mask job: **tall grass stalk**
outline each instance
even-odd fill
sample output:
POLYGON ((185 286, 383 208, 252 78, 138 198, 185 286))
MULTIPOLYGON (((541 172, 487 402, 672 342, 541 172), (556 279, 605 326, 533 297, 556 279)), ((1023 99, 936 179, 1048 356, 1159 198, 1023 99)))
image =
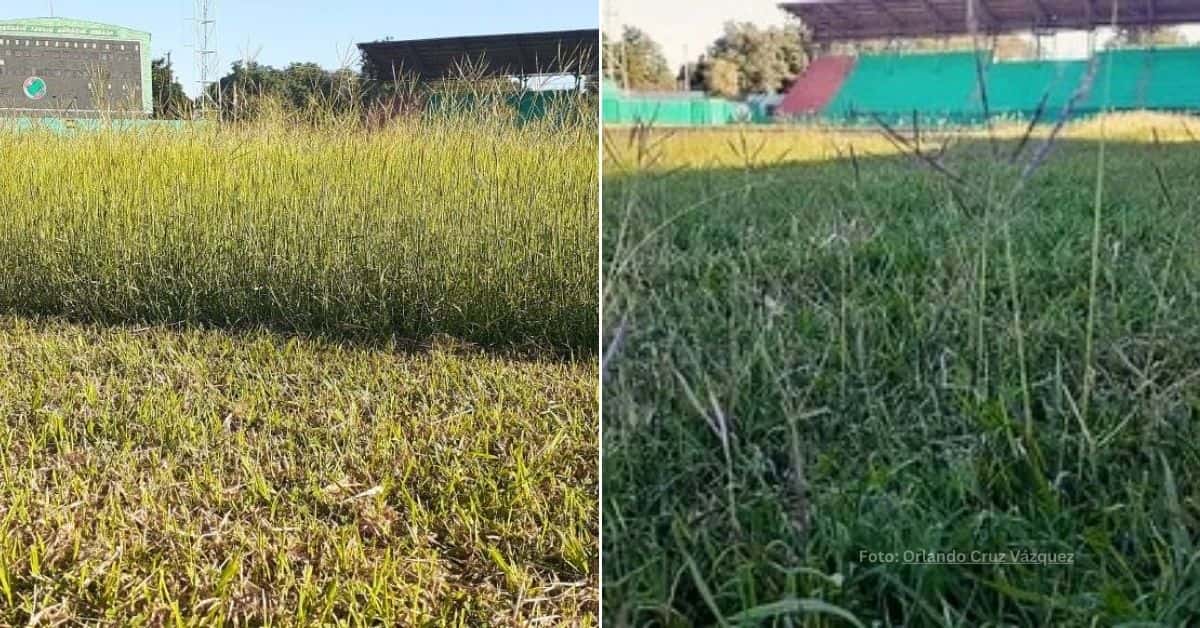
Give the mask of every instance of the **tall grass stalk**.
POLYGON ((597 319, 597 145, 593 106, 580 102, 577 114, 517 125, 509 107, 460 105, 367 126, 356 116, 295 115, 267 106, 252 121, 230 125, 200 124, 184 130, 108 131, 59 135, 46 131, 0 130, 0 199, 0 309, 106 321, 144 321, 267 326, 283 330, 414 337, 447 334, 483 344, 535 343, 595 352, 597 319))
MULTIPOLYGON (((1090 271, 1088 293, 1088 310, 1085 335, 1084 375, 1080 402, 1082 429, 1088 434, 1087 425, 1091 394, 1094 385, 1095 371, 1093 363, 1095 316, 1099 269, 1099 249, 1101 236, 1102 206, 1104 195, 1106 144, 1107 144, 1106 121, 1102 116, 1099 122, 1099 142, 1097 156, 1097 169, 1093 207, 1090 258, 1090 271)), ((1111 99, 1112 65, 1110 60, 1106 66, 1105 103, 1111 99)), ((1116 11, 1114 7, 1112 20, 1116 22, 1116 11)), ((1089 436, 1087 440, 1089 447, 1094 444, 1089 436)))

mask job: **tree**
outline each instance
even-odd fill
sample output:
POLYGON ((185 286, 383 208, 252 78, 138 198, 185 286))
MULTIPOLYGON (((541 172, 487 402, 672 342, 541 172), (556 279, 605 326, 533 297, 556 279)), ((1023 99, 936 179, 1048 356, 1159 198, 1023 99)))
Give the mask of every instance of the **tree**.
POLYGON ((283 96, 288 104, 299 110, 314 104, 327 103, 331 101, 334 93, 333 76, 318 64, 309 62, 307 63, 293 63, 281 72, 280 78, 283 96))
POLYGON ((1188 43, 1187 39, 1178 28, 1167 27, 1126 26, 1118 29, 1116 40, 1119 45, 1128 46, 1165 46, 1182 45, 1188 43))
POLYGON ((703 73, 705 90, 712 94, 728 98, 738 97, 741 91, 739 67, 731 61, 723 58, 716 58, 705 63, 703 73))
POLYGON ((723 34, 710 46, 709 57, 713 63, 720 59, 732 64, 737 69, 739 94, 756 93, 775 93, 783 90, 799 74, 807 67, 809 56, 806 48, 808 40, 807 33, 800 23, 793 21, 786 25, 763 28, 749 22, 727 22, 723 34))
POLYGON ((218 95, 217 101, 221 103, 223 119, 237 119, 249 117, 257 112, 260 101, 264 98, 284 98, 283 87, 284 83, 283 74, 280 70, 254 61, 239 61, 232 63, 231 71, 210 88, 214 97, 218 95))
POLYGON ((164 58, 152 60, 151 69, 153 93, 154 117, 158 119, 185 119, 190 116, 191 104, 182 86, 178 81, 174 73, 173 64, 164 58))
POLYGON ((674 80, 660 45, 645 32, 633 26, 625 26, 619 43, 604 39, 605 55, 611 76, 622 86, 637 90, 670 89, 674 87, 674 80))
POLYGON ((705 90, 703 73, 704 72, 706 60, 703 54, 698 61, 690 61, 681 65, 676 77, 676 81, 683 89, 693 91, 701 91, 705 90))

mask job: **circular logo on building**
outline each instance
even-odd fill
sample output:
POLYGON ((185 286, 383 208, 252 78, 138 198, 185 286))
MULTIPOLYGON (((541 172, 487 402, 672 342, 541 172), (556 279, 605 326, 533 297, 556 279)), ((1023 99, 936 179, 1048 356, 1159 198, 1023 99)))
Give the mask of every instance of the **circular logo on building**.
POLYGON ((24 85, 24 92, 27 97, 32 100, 40 100, 44 98, 47 91, 47 87, 45 82, 42 78, 34 76, 25 80, 24 85))

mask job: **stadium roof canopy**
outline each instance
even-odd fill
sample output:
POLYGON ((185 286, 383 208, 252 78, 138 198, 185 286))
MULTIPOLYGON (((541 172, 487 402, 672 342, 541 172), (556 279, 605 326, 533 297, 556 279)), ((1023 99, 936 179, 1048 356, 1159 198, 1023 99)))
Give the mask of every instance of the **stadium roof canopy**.
POLYGON ((1159 26, 1200 21, 1200 3, 1195 0, 794 0, 780 4, 781 8, 800 18, 818 42, 959 35, 972 32, 970 25, 973 18, 978 32, 993 34, 1022 31, 1043 32, 1062 29, 1090 29, 1111 24, 1113 5, 1117 6, 1117 25, 1122 26, 1159 26))
POLYGON ((599 29, 583 29, 578 30, 396 41, 383 41, 358 44, 365 62, 372 68, 378 79, 391 79, 400 74, 424 80, 434 80, 458 77, 467 67, 473 77, 492 76, 595 75, 599 68, 599 29))

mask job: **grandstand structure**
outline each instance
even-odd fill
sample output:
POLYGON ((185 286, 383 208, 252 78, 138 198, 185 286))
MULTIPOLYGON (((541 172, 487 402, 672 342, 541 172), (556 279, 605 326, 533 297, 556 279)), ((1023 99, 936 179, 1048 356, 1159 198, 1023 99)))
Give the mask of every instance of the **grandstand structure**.
POLYGON ((1127 27, 1151 27, 1200 22, 1200 4, 1192 0, 793 0, 779 5, 782 9, 800 18, 810 30, 813 41, 820 43, 872 39, 892 39, 959 35, 972 33, 997 34, 1030 31, 1043 33, 1064 30, 1089 30, 1114 24, 1127 27))
POLYGON ((386 40, 359 44, 365 73, 377 80, 390 81, 407 78, 425 82, 436 82, 465 76, 471 78, 506 77, 520 79, 544 76, 573 76, 578 81, 597 76, 599 69, 599 29, 579 29, 560 31, 409 40, 386 40))
MULTIPOLYGON (((986 114, 1050 120, 1091 114, 1103 110, 1135 110, 1200 111, 1200 47, 1186 46, 1108 49, 1087 59, 998 61, 985 45, 978 50, 947 52, 881 53, 818 56, 792 85, 777 110, 782 118, 811 117, 839 121, 883 119, 893 121, 916 117, 935 122, 973 122, 986 114)), ((973 34, 989 36, 1022 32, 1043 35, 1064 30, 1088 30, 1109 26, 1152 28, 1200 21, 1200 3, 1193 0, 799 0, 779 5, 802 20, 817 43, 940 37, 973 34)))
POLYGON ((432 110, 477 106, 479 99, 473 92, 477 82, 497 81, 507 93, 503 96, 516 113, 518 121, 529 121, 548 117, 564 110, 558 103, 569 101, 582 91, 592 92, 598 86, 600 29, 573 30, 409 40, 385 40, 359 44, 364 75, 371 80, 386 83, 414 82, 418 84, 440 86, 429 95, 424 105, 432 110))

